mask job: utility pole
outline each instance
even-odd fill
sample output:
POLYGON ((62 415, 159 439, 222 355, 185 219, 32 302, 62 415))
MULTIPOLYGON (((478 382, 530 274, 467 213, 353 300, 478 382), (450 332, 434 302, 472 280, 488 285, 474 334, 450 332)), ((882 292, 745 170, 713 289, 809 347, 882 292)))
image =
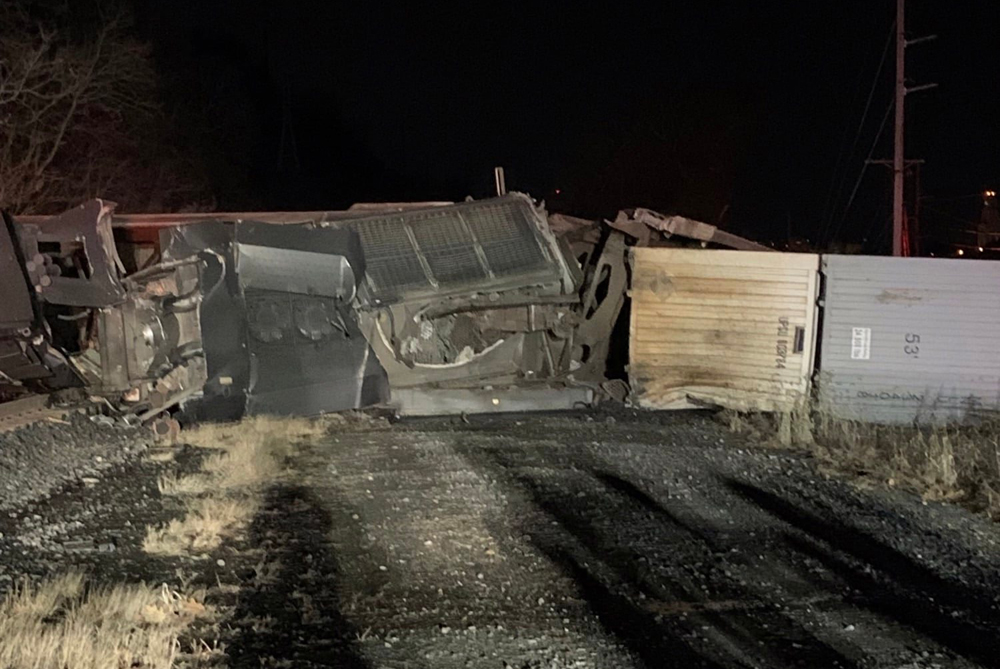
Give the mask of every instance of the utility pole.
POLYGON ((905 84, 905 0, 897 0, 896 13, 896 70, 895 93, 895 125, 893 171, 893 222, 892 255, 899 256, 903 255, 904 195, 904 173, 905 167, 904 144, 904 114, 906 89, 905 84))
POLYGON ((910 250, 912 255, 917 256, 921 255, 921 246, 922 246, 920 229, 921 219, 921 202, 922 198, 921 181, 921 168, 924 161, 916 161, 914 164, 914 183, 913 206, 913 214, 911 218, 908 222, 908 226, 911 242, 910 250))
MULTIPOLYGON (((906 159, 904 163, 904 188, 906 183, 905 175, 913 175, 913 203, 909 213, 906 208, 904 198, 903 221, 901 240, 902 252, 898 254, 893 249, 893 255, 900 255, 904 256, 919 255, 919 226, 921 190, 920 181, 920 168, 926 162, 922 159, 906 159)), ((867 160, 868 164, 880 165, 895 170, 895 160, 867 160)))
POLYGON ((904 234, 905 220, 904 185, 906 164, 904 135, 905 99, 907 94, 935 87, 938 84, 928 84, 911 88, 906 88, 905 69, 905 47, 918 43, 935 39, 935 35, 907 41, 905 34, 905 0, 896 0, 896 69, 895 92, 895 125, 893 166, 893 223, 892 252, 893 256, 904 256, 904 234))

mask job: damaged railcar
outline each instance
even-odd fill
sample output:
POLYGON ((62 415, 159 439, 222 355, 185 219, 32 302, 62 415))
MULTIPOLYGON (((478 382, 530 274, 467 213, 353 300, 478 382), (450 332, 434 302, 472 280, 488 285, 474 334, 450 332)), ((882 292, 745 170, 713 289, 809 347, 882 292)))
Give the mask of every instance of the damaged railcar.
POLYGON ((524 195, 512 194, 494 199, 442 205, 365 207, 339 213, 166 216, 153 263, 126 275, 111 236, 111 204, 95 200, 59 217, 8 224, 2 253, 5 273, 19 276, 21 289, 3 325, 1 368, 7 382, 45 389, 77 385, 106 398, 121 413, 143 420, 177 406, 194 418, 233 418, 247 413, 312 414, 376 405, 391 405, 402 413, 560 408, 591 402, 602 381, 609 333, 624 299, 624 243, 619 234, 606 232, 582 257, 553 234, 544 211, 524 195))
POLYGON ((317 413, 378 405, 389 406, 402 414, 414 414, 567 408, 592 402, 603 378, 607 339, 624 297, 624 246, 619 236, 602 246, 607 257, 593 258, 598 271, 585 273, 569 248, 553 235, 544 212, 525 195, 511 194, 498 198, 457 204, 350 211, 299 224, 273 224, 265 221, 203 222, 169 229, 161 243, 169 262, 199 254, 205 266, 202 322, 208 377, 202 396, 190 403, 201 415, 229 417, 237 413, 317 413), (615 265, 614 287, 608 291, 609 273, 603 265, 615 265), (601 282, 605 290, 599 296, 587 286, 601 282))
POLYGON ((180 405, 197 417, 235 418, 246 413, 314 413, 371 405, 388 398, 384 375, 363 339, 350 306, 355 294, 354 267, 364 268, 356 232, 304 224, 280 226, 251 221, 208 221, 165 229, 158 262, 126 275, 112 235, 112 203, 94 200, 58 216, 14 221, 7 217, 0 241, 5 311, 0 327, 0 381, 9 389, 45 392, 77 387, 104 401, 122 418, 143 422, 180 405))
POLYGON ((388 400, 388 386, 382 370, 361 333, 352 307, 359 278, 364 275, 364 258, 356 232, 346 227, 312 223, 277 225, 256 221, 206 221, 165 230, 161 243, 166 263, 197 258, 201 269, 202 291, 200 314, 207 378, 201 393, 186 404, 185 411, 191 418, 232 419, 245 414, 315 414, 375 405, 388 400))
MULTIPOLYGON (((349 223, 360 234, 367 270, 358 294, 357 314, 365 336, 386 371, 392 391, 392 404, 402 413, 430 413, 571 407, 594 399, 593 381, 604 373, 586 365, 594 341, 580 337, 582 325, 595 316, 584 308, 586 276, 568 246, 554 237, 544 212, 525 195, 511 194, 500 198, 395 214, 372 216, 349 223)), ((605 314, 608 331, 615 314, 605 314)))
POLYGON ((5 311, 0 331, 0 381, 9 388, 23 388, 36 393, 79 387, 94 395, 113 399, 116 405, 132 407, 132 414, 144 419, 198 391, 206 377, 201 347, 198 305, 200 293, 198 268, 194 259, 163 264, 126 277, 111 232, 112 204, 95 199, 59 215, 34 223, 15 223, 5 216, 0 255, 5 311))

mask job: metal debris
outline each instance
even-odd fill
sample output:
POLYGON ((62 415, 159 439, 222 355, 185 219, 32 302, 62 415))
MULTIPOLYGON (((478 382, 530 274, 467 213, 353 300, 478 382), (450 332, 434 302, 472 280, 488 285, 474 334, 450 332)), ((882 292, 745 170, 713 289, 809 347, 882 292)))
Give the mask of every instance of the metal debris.
POLYGON ((608 222, 610 226, 635 238, 638 246, 656 246, 660 240, 667 240, 675 236, 705 244, 712 243, 738 250, 761 251, 774 251, 771 248, 746 239, 737 235, 724 231, 713 225, 681 216, 669 216, 647 209, 637 208, 621 210, 615 220, 608 222))
POLYGON ((155 419, 159 431, 171 433, 168 415, 179 409, 189 417, 227 419, 250 413, 313 414, 385 404, 405 413, 438 394, 461 397, 461 411, 495 411, 497 407, 556 408, 623 394, 620 387, 606 384, 605 369, 612 329, 624 304, 627 281, 625 236, 607 226, 566 216, 552 217, 522 193, 482 201, 358 205, 346 211, 112 216, 114 205, 96 199, 58 217, 7 220, 0 251, 8 281, 3 295, 12 306, 0 324, 0 380, 42 389, 82 386, 132 422, 155 419), (110 231, 119 227, 146 245, 121 260, 110 231))

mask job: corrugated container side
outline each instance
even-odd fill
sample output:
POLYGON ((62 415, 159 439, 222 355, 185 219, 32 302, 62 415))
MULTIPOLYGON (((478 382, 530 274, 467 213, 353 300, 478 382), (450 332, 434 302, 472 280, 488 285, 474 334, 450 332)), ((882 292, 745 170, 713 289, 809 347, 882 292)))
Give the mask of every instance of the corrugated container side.
POLYGON ((823 329, 817 382, 821 408, 840 418, 899 424, 959 421, 1000 408, 1000 263, 988 261, 824 255, 822 262, 824 285, 823 329))
POLYGON ((635 400, 641 408, 674 409, 711 405, 745 410, 788 411, 808 392, 814 356, 819 257, 815 255, 699 249, 635 248, 631 251, 632 272, 629 376, 635 400))

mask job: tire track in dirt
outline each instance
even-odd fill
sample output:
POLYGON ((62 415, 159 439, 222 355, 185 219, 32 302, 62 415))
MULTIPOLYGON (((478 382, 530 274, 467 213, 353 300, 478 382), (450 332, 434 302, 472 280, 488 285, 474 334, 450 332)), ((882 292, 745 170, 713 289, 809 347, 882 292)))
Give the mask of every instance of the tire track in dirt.
POLYGON ((864 492, 819 475, 809 461, 794 453, 749 448, 706 418, 686 414, 671 418, 598 423, 581 416, 473 419, 470 424, 442 420, 335 432, 297 456, 295 488, 275 493, 267 532, 255 536, 283 564, 278 589, 249 607, 282 606, 293 615, 263 646, 297 643, 303 652, 286 656, 298 666, 418 667, 872 667, 899 669, 996 666, 996 575, 1000 573, 995 528, 955 508, 924 506, 918 498, 898 493, 864 492), (310 642, 335 637, 321 653, 310 642))
POLYGON ((503 492, 471 468, 447 436, 395 431, 340 437, 338 442, 314 449, 302 462, 308 486, 339 513, 330 536, 330 549, 339 555, 346 614, 356 628, 363 630, 373 666, 472 666, 551 667, 598 666, 620 653, 615 643, 601 633, 596 621, 583 616, 584 603, 575 597, 570 579, 525 543, 491 527, 498 510, 504 508, 503 492))

